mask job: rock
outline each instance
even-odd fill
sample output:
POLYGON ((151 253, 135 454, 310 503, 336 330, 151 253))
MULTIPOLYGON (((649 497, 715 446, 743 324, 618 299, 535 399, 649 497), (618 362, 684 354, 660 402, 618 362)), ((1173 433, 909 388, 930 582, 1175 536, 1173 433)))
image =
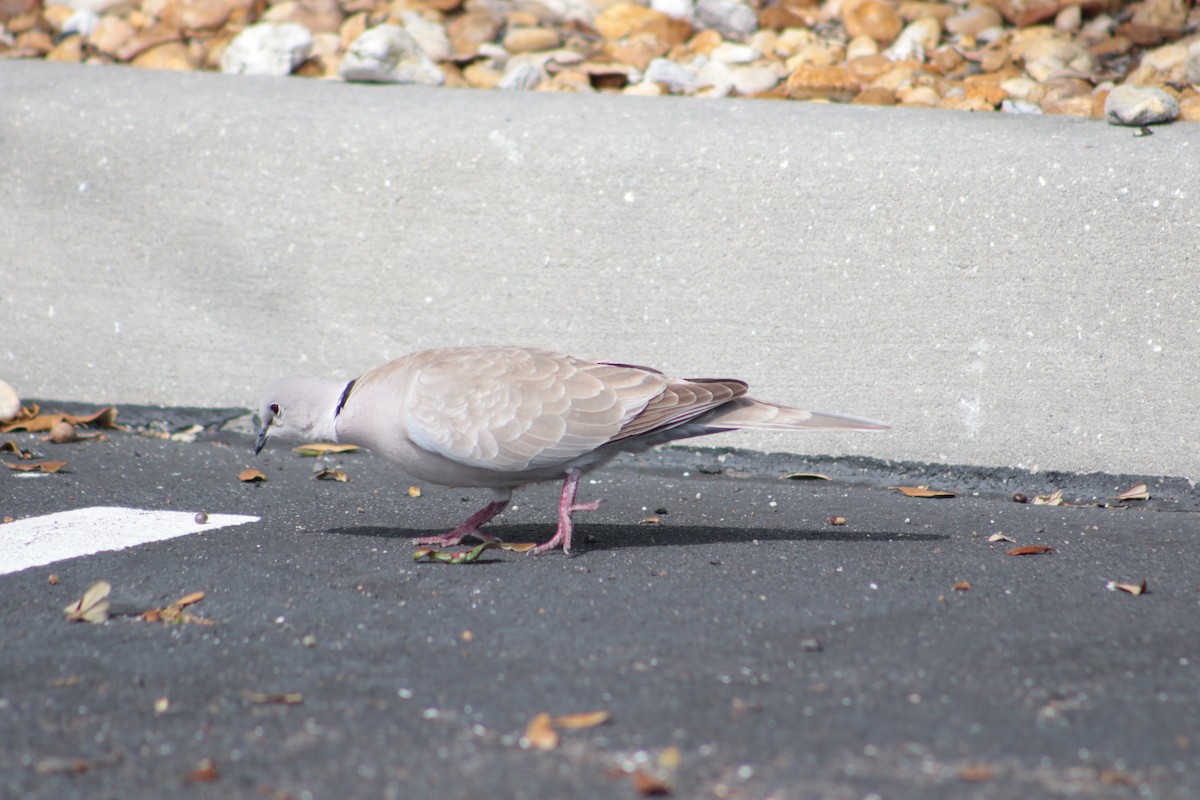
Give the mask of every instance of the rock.
POLYGON ((1093 116, 1093 103, 1090 95, 1070 97, 1051 101, 1044 99, 1041 105, 1044 113, 1050 115, 1088 117, 1093 116))
POLYGON ((847 33, 850 37, 867 36, 881 44, 891 44, 903 30, 903 19, 893 6, 880 0, 845 0, 842 4, 842 17, 847 33))
POLYGON ((1174 97, 1161 88, 1129 85, 1115 87, 1109 94, 1104 104, 1104 117, 1110 124, 1136 126, 1163 123, 1173 121, 1180 113, 1180 106, 1174 97))
POLYGON ((463 76, 469 86, 484 89, 493 89, 497 87, 503 78, 503 73, 490 68, 479 62, 474 62, 463 69, 463 76))
POLYGON ((937 92, 933 87, 927 86, 918 86, 898 91, 897 95, 902 105, 911 106, 928 107, 932 108, 938 105, 941 99, 937 92))
POLYGON ((1080 28, 1082 21, 1082 10, 1078 4, 1073 4, 1065 7, 1055 16, 1055 29, 1066 32, 1073 32, 1080 28))
POLYGON ((644 81, 627 86, 622 92, 622 94, 646 97, 655 97, 663 95, 663 89, 659 84, 644 81))
POLYGON ((761 59, 761 54, 751 46, 731 43, 722 43, 708 54, 711 59, 728 64, 746 64, 761 59))
POLYGON ((533 61, 513 61, 509 66, 496 88, 510 91, 533 90, 543 81, 543 71, 533 61))
POLYGON ((503 40, 504 47, 511 53, 521 53, 548 50, 556 48, 561 44, 561 38, 557 31, 550 28, 528 27, 514 27, 509 29, 503 40))
POLYGON ((896 104, 896 97, 892 91, 882 87, 868 87, 854 97, 852 103, 862 105, 892 106, 896 104))
POLYGON ((880 54, 857 57, 847 62, 845 66, 849 69, 859 82, 863 84, 871 83, 880 77, 896 68, 896 63, 880 54))
POLYGON ((4 422, 15 418, 21 409, 21 403, 18 395, 11 385, 0 379, 0 422, 4 422))
POLYGON ((726 97, 732 92, 733 86, 730 66, 722 61, 710 60, 701 67, 696 76, 699 88, 698 95, 706 97, 726 97))
MULTIPOLYGON (((292 22, 302 26, 314 34, 318 33, 339 32, 345 17, 338 0, 284 0, 271 6, 262 17, 262 21, 281 23, 292 22)), ((203 2, 213 2, 213 0, 203 0, 203 2)))
POLYGON ((124 18, 114 15, 107 15, 101 18, 96 28, 88 37, 88 44, 103 54, 114 57, 121 48, 132 39, 136 32, 135 27, 124 18))
POLYGON ((177 41, 167 43, 145 50, 130 62, 132 66, 141 68, 165 70, 186 71, 194 70, 198 65, 187 45, 177 41))
POLYGON ((227 23, 236 9, 240 9, 244 12, 250 3, 229 2, 228 0, 182 0, 177 4, 179 28, 188 31, 216 31, 227 23))
POLYGON ((977 100, 991 109, 997 108, 1005 98, 1009 96, 1002 84, 1003 75, 997 74, 970 75, 963 80, 964 98, 973 101, 977 100))
POLYGON ((781 78, 772 67, 758 65, 741 65, 730 70, 730 79, 732 88, 738 95, 747 96, 769 91, 773 89, 779 84, 781 78))
POLYGON ((1144 53, 1139 66, 1127 75, 1124 82, 1139 85, 1157 85, 1185 82, 1186 65, 1190 53, 1186 46, 1178 44, 1168 44, 1144 53))
POLYGON ((1180 101, 1180 114, 1178 119, 1193 122, 1200 122, 1200 95, 1192 95, 1184 98, 1180 101))
POLYGON ((1087 49, 1068 38, 1054 31, 1054 34, 1018 39, 1014 39, 1011 49, 1012 56, 1025 60, 1025 71, 1035 80, 1044 81, 1057 77, 1090 77, 1095 67, 1095 59, 1087 49))
POLYGON ((876 56, 879 52, 879 47, 877 42, 873 38, 866 36, 854 37, 847 45, 846 52, 846 61, 849 62, 859 57, 876 56))
POLYGON ((445 26, 437 22, 429 20, 416 13, 408 12, 402 16, 404 30, 416 41, 433 62, 450 61, 454 52, 445 26))
POLYGON ((344 56, 338 73, 343 80, 354 82, 412 83, 431 85, 440 85, 445 81, 442 73, 413 37, 398 25, 384 24, 366 30, 351 44, 344 56))
POLYGON ((312 35, 307 29, 297 23, 260 23, 246 29, 236 36, 221 55, 221 71, 228 74, 267 75, 282 76, 287 75, 309 56, 313 43, 312 35))
POLYGON ((86 9, 81 9, 72 13, 61 25, 60 33, 65 36, 75 34, 86 37, 93 33, 100 23, 101 17, 93 11, 86 9))
POLYGON ((596 31, 608 41, 615 42, 636 36, 652 36, 670 48, 685 42, 691 34, 691 25, 683 19, 677 19, 652 8, 632 5, 627 2, 620 2, 604 9, 593 21, 596 31))
POLYGON ((694 10, 694 0, 651 0, 650 7, 653 10, 678 19, 690 19, 694 10))
POLYGON ((990 6, 980 5, 968 9, 946 20, 945 28, 948 33, 955 36, 968 36, 977 37, 986 30, 1003 25, 1003 19, 997 11, 990 6))
POLYGON ((61 39, 45 56, 47 61, 67 63, 80 63, 83 59, 83 51, 84 37, 77 35, 70 35, 61 39))
POLYGON ((859 83, 852 73, 842 66, 824 66, 804 65, 792 72, 787 81, 787 96, 793 99, 827 99, 845 102, 851 99, 858 93, 859 83))
POLYGON ((452 20, 447 26, 446 30, 455 58, 465 60, 475 57, 482 43, 490 42, 495 38, 500 28, 500 21, 490 14, 479 12, 468 12, 452 20))
POLYGON ((789 71, 793 71, 802 65, 829 66, 845 62, 844 52, 836 48, 836 44, 830 45, 823 43, 814 43, 799 48, 796 53, 785 61, 789 71))
POLYGON ((664 58, 656 58, 649 63, 643 77, 643 81, 662 85, 673 93, 685 93, 699 88, 699 82, 695 73, 686 67, 664 58))
POLYGON ((914 21, 905 27, 890 47, 884 51, 884 55, 894 61, 901 61, 909 59, 924 61, 925 53, 934 49, 940 40, 941 32, 941 25, 938 20, 931 18, 925 18, 914 21))
POLYGON ((701 24, 715 29, 725 37, 738 40, 743 40, 758 29, 758 16, 750 6, 734 0, 698 0, 695 9, 695 17, 701 24))
POLYGON ((1185 64, 1185 77, 1188 82, 1194 85, 1200 85, 1200 39, 1189 46, 1187 58, 1185 64))

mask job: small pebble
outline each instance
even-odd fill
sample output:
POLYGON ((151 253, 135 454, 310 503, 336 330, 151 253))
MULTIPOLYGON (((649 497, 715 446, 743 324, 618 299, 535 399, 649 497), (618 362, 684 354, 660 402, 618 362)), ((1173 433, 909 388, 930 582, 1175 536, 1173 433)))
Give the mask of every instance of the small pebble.
POLYGON ((6 421, 15 417, 21 411, 21 405, 19 397, 13 388, 7 383, 0 379, 0 421, 6 421))
POLYGON ((53 425, 48 435, 48 439, 51 443, 62 444, 76 441, 78 437, 76 430, 72 424, 64 420, 60 420, 53 425))
POLYGON ((442 85, 445 77, 415 39, 400 26, 384 24, 366 30, 351 43, 339 69, 339 75, 343 80, 355 82, 412 83, 431 85, 442 85))
POLYGON ((1028 503, 1028 498, 1024 493, 1018 492, 1012 496, 1012 500, 1017 503, 1028 503))
POLYGON ((195 514, 194 520, 196 524, 206 524, 208 521, 208 515, 202 511, 195 514))

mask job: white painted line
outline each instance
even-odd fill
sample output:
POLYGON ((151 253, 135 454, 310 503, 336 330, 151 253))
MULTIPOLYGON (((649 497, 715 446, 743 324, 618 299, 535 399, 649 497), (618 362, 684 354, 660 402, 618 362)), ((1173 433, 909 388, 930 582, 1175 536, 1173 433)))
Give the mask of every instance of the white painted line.
POLYGON ((146 543, 258 521, 260 517, 220 514, 210 514, 204 523, 196 522, 196 512, 162 511, 114 507, 91 507, 20 520, 0 526, 0 575, 79 556, 127 548, 146 543))

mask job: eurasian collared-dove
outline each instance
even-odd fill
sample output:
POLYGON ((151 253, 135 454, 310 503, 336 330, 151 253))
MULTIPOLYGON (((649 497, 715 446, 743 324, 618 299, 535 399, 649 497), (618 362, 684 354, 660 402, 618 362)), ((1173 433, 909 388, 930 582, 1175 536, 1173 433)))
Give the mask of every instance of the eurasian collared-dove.
POLYGON ((879 431, 889 426, 867 419, 802 410, 759 401, 746 396, 747 383, 730 379, 675 379, 651 368, 586 360, 534 348, 483 346, 426 350, 403 356, 346 383, 305 376, 283 379, 270 388, 262 403, 262 427, 256 441, 256 455, 271 436, 362 445, 390 459, 414 478, 446 486, 491 488, 493 501, 447 534, 416 539, 416 543, 452 546, 468 536, 493 539, 479 528, 506 508, 514 488, 533 482, 563 479, 556 535, 531 552, 541 553, 559 546, 570 552, 573 511, 594 510, 599 503, 575 503, 580 476, 623 452, 640 452, 666 442, 742 428, 789 430, 824 429, 879 431))

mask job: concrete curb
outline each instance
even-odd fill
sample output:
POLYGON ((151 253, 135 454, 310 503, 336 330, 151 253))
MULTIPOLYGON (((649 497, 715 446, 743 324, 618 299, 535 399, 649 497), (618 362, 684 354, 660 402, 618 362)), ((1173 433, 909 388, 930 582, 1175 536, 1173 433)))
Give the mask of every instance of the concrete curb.
POLYGON ((24 396, 196 406, 252 406, 266 382, 296 370, 346 377, 413 348, 456 343, 517 342, 660 367, 673 373, 746 377, 760 397, 887 419, 896 429, 884 436, 730 436, 712 444, 973 465, 1200 477, 1200 435, 1192 399, 1200 342, 1200 291, 1193 270, 1200 247, 1200 158, 1194 126, 1167 126, 1146 137, 1091 121, 786 103, 517 94, 231 77, 0 61, 0 293, 4 301, 0 372, 24 396))

